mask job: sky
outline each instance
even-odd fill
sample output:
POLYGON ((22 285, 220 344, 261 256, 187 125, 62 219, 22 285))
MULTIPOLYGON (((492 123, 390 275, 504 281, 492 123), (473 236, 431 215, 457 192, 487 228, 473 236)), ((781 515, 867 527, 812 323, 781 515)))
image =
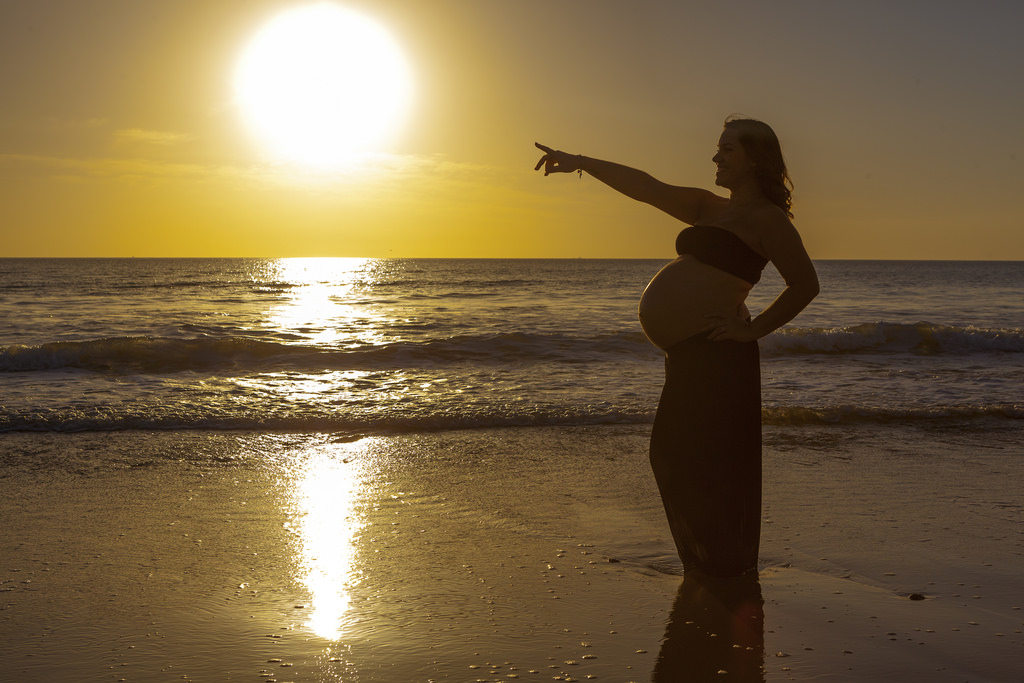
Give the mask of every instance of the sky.
POLYGON ((794 220, 813 259, 1024 259, 1024 40, 1024 4, 1016 0, 833 0, 610 1, 606 0, 336 0, 331 3, 357 12, 388 31, 408 64, 412 95, 391 135, 362 157, 325 168, 283 159, 251 128, 234 83, 244 49, 271 20, 312 0, 0 0, 0 256, 257 256, 672 258, 679 222, 617 194, 593 178, 535 173, 535 142, 640 168, 669 183, 715 190, 712 158, 724 118, 737 113, 767 121, 778 133, 795 187, 794 220))

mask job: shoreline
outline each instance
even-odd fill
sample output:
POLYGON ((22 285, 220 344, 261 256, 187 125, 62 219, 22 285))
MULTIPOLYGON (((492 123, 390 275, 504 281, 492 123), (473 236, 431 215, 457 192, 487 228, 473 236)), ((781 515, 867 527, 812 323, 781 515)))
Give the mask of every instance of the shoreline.
POLYGON ((0 538, 0 640, 6 644, 5 673, 20 681, 80 680, 477 681, 540 680, 669 681, 674 667, 719 667, 721 680, 1013 681, 1024 669, 1024 552, 1021 441, 1007 436, 923 434, 881 429, 766 431, 760 590, 762 627, 727 638, 708 635, 723 624, 718 589, 683 580, 646 460, 647 426, 516 428, 373 437, 345 443, 328 435, 231 433, 2 434, 0 440, 6 495, 0 505, 7 529, 0 538))

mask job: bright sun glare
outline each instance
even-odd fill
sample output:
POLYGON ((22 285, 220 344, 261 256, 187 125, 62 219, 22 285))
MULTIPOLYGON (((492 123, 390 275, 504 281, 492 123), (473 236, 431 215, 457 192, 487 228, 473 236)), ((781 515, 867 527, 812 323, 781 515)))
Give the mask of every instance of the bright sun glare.
POLYGON ((247 46, 236 69, 234 85, 237 101, 251 129, 276 157, 310 166, 342 166, 365 153, 379 151, 400 126, 410 103, 412 86, 410 72, 401 49, 381 26, 355 12, 325 2, 284 12, 272 20, 247 46))

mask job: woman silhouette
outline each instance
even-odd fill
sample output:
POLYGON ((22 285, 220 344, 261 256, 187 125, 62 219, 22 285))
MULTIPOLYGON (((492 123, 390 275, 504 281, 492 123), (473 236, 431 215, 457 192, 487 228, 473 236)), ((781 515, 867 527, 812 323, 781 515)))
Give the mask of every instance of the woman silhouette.
POLYGON ((650 204, 689 225, 676 239, 677 256, 650 281, 639 303, 639 320, 649 340, 666 352, 666 377, 651 437, 650 459, 680 558, 687 572, 694 570, 713 576, 738 576, 756 570, 760 530, 761 488, 761 421, 759 351, 757 340, 792 320, 820 290, 815 269, 791 220, 791 186, 777 136, 767 124, 747 118, 727 119, 713 160, 717 167, 715 184, 730 191, 727 198, 702 189, 669 185, 641 171, 620 164, 559 151, 537 143, 544 155, 535 167, 549 173, 584 171, 626 196, 650 204), (751 320, 745 299, 770 260, 787 283, 774 302, 751 320))

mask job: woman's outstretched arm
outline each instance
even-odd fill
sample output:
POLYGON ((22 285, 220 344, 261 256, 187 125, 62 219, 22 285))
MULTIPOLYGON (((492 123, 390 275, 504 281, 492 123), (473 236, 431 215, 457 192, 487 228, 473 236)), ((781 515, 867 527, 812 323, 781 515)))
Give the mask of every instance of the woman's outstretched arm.
POLYGON ((686 223, 693 224, 697 223, 710 205, 725 202, 724 198, 702 189, 669 185, 655 178, 646 172, 616 163, 579 155, 570 154, 535 143, 545 154, 536 165, 535 171, 544 166, 545 174, 583 171, 628 197, 651 205, 686 223))

